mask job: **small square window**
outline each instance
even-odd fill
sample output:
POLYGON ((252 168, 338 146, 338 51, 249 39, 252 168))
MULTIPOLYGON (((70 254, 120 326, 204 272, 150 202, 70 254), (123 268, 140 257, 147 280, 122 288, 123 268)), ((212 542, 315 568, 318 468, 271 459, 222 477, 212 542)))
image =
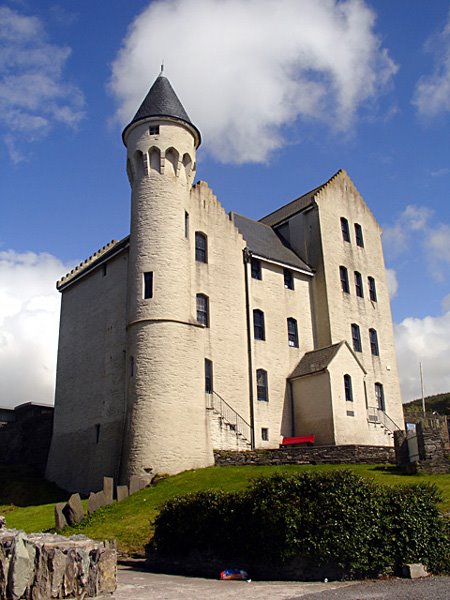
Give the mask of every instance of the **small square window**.
POLYGON ((149 126, 149 134, 150 136, 159 135, 159 125, 155 125, 157 126, 149 126))
POLYGON ((262 280, 262 271, 261 264, 260 260, 253 258, 251 260, 251 275, 253 279, 262 280))
POLYGON ((269 432, 268 428, 261 428, 261 437, 262 441, 268 441, 269 439, 269 432))
POLYGON ((284 269, 284 287, 287 289, 293 290, 294 288, 294 279, 293 272, 288 269, 284 269))

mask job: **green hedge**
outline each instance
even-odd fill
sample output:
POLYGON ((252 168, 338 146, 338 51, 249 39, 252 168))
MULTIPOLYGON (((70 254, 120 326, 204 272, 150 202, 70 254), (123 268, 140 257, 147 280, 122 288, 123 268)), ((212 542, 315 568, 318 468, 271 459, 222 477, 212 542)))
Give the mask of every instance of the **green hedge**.
POLYGON ((156 520, 152 548, 159 556, 186 557, 194 555, 206 558, 220 558, 236 564, 240 561, 262 564, 282 565, 294 558, 310 559, 316 565, 336 565, 349 577, 359 577, 399 571, 403 563, 422 562, 432 571, 438 573, 450 573, 448 520, 444 519, 437 508, 439 493, 434 486, 423 485, 391 487, 378 485, 349 471, 344 470, 327 473, 280 474, 255 480, 246 491, 238 493, 210 491, 174 498, 165 503, 156 520))

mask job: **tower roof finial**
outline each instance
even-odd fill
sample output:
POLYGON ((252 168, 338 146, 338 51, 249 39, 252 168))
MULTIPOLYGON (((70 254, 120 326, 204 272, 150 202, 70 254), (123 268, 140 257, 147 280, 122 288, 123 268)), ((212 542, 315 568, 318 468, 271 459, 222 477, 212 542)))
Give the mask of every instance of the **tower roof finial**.
POLYGON ((159 77, 163 76, 164 68, 164 59, 161 63, 161 69, 159 75, 159 77))

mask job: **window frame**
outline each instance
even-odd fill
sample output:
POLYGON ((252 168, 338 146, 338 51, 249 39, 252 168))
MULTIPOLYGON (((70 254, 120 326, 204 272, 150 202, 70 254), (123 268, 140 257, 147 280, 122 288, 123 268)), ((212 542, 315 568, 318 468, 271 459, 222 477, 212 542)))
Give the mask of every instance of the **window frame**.
POLYGON ((158 125, 149 125, 149 135, 151 136, 155 136, 160 134, 160 126, 158 125))
POLYGON ((213 385, 213 361, 205 357, 204 362, 204 375, 205 393, 212 394, 214 390, 213 385))
POLYGON ((294 317, 288 317, 287 321, 288 343, 289 347, 294 347, 299 348, 298 326, 297 321, 294 317))
POLYGON ((349 283, 348 270, 345 266, 341 265, 340 264, 339 269, 340 275, 341 289, 343 293, 350 294, 350 288, 349 283))
POLYGON ((262 267, 261 262, 259 259, 252 257, 251 260, 251 275, 252 279, 261 280, 262 280, 262 267))
POLYGON ((344 374, 344 388, 345 398, 346 402, 353 402, 353 396, 352 379, 350 375, 348 374, 344 374))
POLYGON ((355 231, 355 237, 356 245, 359 247, 364 248, 364 239, 362 227, 359 223, 355 223, 354 227, 355 231))
POLYGON ((377 302, 377 294, 375 278, 371 276, 368 276, 369 297, 372 302, 377 302))
POLYGON ((209 297, 201 292, 196 295, 196 314, 197 322, 206 327, 210 327, 209 304, 209 297), (203 305, 199 304, 203 303, 203 305))
POLYGON ((266 427, 262 427, 261 430, 261 440, 264 441, 269 441, 269 429, 266 427))
POLYGON ((351 326, 352 341, 353 345, 353 350, 356 352, 362 352, 362 345, 360 329, 359 325, 355 323, 352 323, 351 326))
POLYGON ((253 309, 253 323, 254 339, 256 340, 265 341, 266 337, 265 336, 265 321, 264 312, 259 309, 253 309))
POLYGON ((284 288, 287 289, 294 290, 294 275, 292 271, 290 269, 284 268, 283 270, 284 284, 284 288))
POLYGON ((206 234, 197 230, 195 233, 195 258, 196 262, 208 264, 208 240, 206 234))
POLYGON ((153 288, 154 280, 153 273, 152 271, 148 271, 143 273, 143 285, 142 296, 144 300, 152 299, 153 297, 153 288))
POLYGON ((379 382, 375 382, 374 386, 375 392, 375 399, 377 408, 385 412, 385 401, 384 388, 383 384, 379 382))
POLYGON ((268 375, 266 369, 256 369, 256 374, 257 400, 263 402, 269 402, 268 385, 268 375))
POLYGON ((373 328, 369 328, 369 338, 370 342, 371 354, 374 356, 378 356, 380 355, 379 348, 379 344, 377 331, 373 328))
POLYGON ((363 280, 362 277, 361 273, 357 271, 354 271, 355 291, 357 297, 364 298, 363 280))
POLYGON ((341 228, 341 232, 342 236, 344 242, 351 243, 350 232, 349 224, 348 220, 344 217, 340 217, 341 228))

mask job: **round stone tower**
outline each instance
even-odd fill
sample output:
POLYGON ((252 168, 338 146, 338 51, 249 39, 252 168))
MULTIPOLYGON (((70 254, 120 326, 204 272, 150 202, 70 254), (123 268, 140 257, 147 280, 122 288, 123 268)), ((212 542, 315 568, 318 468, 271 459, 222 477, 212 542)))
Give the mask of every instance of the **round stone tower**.
POLYGON ((161 74, 154 83, 134 118, 123 132, 123 141, 127 148, 127 170, 132 190, 128 277, 127 338, 127 417, 121 471, 125 481, 132 475, 146 476, 157 473, 174 473, 187 469, 209 465, 213 460, 206 425, 201 327, 195 317, 195 294, 191 293, 190 273, 195 251, 195 235, 189 229, 189 213, 190 193, 195 173, 196 150, 201 140, 199 131, 192 123, 166 77, 161 74))

